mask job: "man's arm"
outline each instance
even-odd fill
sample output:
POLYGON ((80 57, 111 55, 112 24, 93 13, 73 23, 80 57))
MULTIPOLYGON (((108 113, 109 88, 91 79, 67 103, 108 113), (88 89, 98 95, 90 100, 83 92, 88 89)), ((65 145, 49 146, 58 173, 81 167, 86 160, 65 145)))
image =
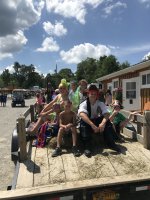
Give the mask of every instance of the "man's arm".
POLYGON ((110 114, 109 113, 105 113, 104 116, 103 120, 102 121, 99 125, 99 131, 102 132, 103 132, 107 121, 108 121, 110 114))
POLYGON ((90 125, 92 129, 93 129, 95 133, 98 132, 99 132, 99 128, 92 122, 86 113, 82 112, 81 111, 79 115, 83 121, 90 125))

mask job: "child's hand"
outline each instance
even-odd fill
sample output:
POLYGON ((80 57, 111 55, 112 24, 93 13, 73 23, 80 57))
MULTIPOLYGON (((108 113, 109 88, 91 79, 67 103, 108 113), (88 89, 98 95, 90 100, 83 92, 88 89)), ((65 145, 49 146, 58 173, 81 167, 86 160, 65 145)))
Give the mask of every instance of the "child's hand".
POLYGON ((114 116, 118 114, 119 112, 119 110, 114 110, 113 113, 114 116))

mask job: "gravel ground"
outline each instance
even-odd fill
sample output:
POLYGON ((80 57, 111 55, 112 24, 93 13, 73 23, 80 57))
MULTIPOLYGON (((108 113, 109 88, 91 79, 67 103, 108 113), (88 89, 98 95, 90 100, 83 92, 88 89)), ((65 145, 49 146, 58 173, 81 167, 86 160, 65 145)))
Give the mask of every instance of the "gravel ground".
POLYGON ((14 172, 15 168, 14 164, 11 160, 11 153, 10 155, 11 149, 11 138, 13 130, 14 129, 16 124, 16 120, 19 116, 19 115, 23 113, 28 109, 29 105, 33 104, 35 101, 35 99, 25 99, 26 107, 23 108, 18 106, 13 108, 11 106, 11 101, 12 100, 8 99, 6 107, 1 107, 0 105, 0 158, 1 162, 0 163, 0 190, 7 190, 7 186, 11 185, 14 172))

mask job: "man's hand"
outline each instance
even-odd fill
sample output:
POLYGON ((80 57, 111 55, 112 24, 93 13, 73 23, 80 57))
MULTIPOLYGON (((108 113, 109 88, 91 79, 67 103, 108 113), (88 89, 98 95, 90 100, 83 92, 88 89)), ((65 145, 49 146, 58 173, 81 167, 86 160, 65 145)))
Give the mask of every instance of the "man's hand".
POLYGON ((92 124, 91 127, 93 129, 94 133, 98 133, 99 131, 99 127, 95 126, 97 125, 92 124))
POLYGON ((99 132, 103 132, 105 128, 105 124, 99 124, 99 128, 98 126, 99 130, 99 132))

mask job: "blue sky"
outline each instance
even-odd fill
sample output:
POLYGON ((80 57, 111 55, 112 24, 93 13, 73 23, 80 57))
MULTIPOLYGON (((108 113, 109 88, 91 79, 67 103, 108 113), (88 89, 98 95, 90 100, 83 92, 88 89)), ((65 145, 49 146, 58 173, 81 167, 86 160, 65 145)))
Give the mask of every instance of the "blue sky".
POLYGON ((149 24, 150 14, 150 0, 33 0, 0 0, 0 73, 6 68, 12 71, 12 66, 15 61, 27 65, 33 64, 38 72, 44 74, 53 73, 57 64, 58 71, 64 68, 70 68, 74 73, 77 68, 77 64, 88 57, 99 59, 100 56, 114 54, 120 63, 127 61, 132 65, 142 61, 142 59, 146 59, 150 54, 150 28, 149 24))

